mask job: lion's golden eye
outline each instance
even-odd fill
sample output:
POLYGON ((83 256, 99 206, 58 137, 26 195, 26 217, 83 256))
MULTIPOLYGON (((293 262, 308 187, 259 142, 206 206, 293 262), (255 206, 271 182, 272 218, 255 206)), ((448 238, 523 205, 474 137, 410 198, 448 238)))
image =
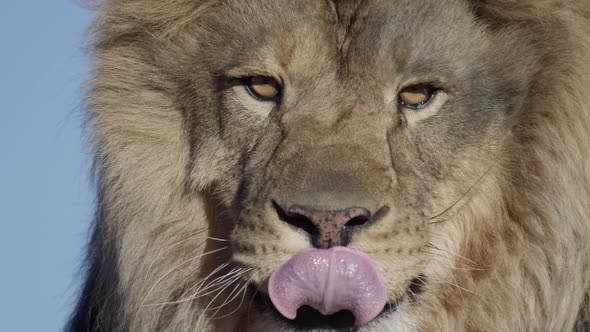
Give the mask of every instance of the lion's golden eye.
POLYGON ((281 92, 279 84, 274 79, 266 77, 254 77, 252 78, 247 78, 245 82, 245 86, 248 92, 255 98, 262 101, 275 101, 279 97, 281 92))
POLYGON ((426 84, 419 84, 406 87, 401 90, 398 96, 399 103, 404 107, 415 109, 420 109, 428 105, 432 101, 433 97, 436 93, 436 89, 432 85, 426 84))

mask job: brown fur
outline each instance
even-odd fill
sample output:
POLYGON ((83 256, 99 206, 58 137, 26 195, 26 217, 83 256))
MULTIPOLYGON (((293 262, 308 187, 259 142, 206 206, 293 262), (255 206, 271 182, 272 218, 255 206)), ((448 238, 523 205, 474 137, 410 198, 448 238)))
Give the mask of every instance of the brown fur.
POLYGON ((77 331, 154 330, 229 331, 294 330, 253 299, 253 287, 264 293, 269 274, 298 251, 311 247, 308 234, 279 220, 272 205, 304 204, 322 208, 365 207, 373 212, 386 205, 382 218, 352 233, 349 246, 371 255, 393 301, 404 298, 397 310, 379 317, 361 331, 586 331, 590 325, 590 60, 590 4, 584 1, 534 0, 323 1, 243 0, 115 0, 98 3, 93 45, 96 67, 88 98, 89 120, 99 186, 97 219, 88 257, 88 279, 68 329, 77 331), (403 84, 436 81, 442 91, 428 108, 417 112, 399 109, 395 96, 403 84), (278 77, 286 88, 280 105, 256 102, 245 93, 237 77, 258 75, 278 77), (420 293, 409 297, 403 291, 417 278, 424 282, 420 293))

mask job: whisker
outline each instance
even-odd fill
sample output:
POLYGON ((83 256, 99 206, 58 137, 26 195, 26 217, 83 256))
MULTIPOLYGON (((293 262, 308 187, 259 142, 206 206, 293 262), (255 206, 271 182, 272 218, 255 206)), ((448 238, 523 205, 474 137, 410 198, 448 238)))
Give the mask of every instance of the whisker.
MULTIPOLYGON (((462 195, 452 204, 448 207, 439 213, 433 216, 428 218, 428 220, 431 220, 436 219, 442 216, 448 212, 452 209, 468 195, 481 181, 493 168, 497 163, 497 161, 494 161, 490 166, 462 195)), ((428 223, 430 224, 435 224, 444 222, 445 220, 441 221, 432 221, 428 223)))
MULTIPOLYGON (((445 280, 439 276, 438 277, 438 274, 436 279, 429 279, 431 283, 442 285, 449 285, 454 287, 460 290, 460 291, 464 291, 471 294, 481 298, 481 296, 473 291, 465 288, 458 285, 457 281, 451 273, 451 277, 454 279, 454 283, 445 280)), ((461 292, 461 296, 465 296, 462 294, 461 292)))
POLYGON ((220 284, 225 284, 230 276, 236 273, 235 271, 240 269, 235 268, 231 271, 216 278, 212 280, 207 284, 205 284, 209 278, 213 276, 218 272, 229 265, 229 261, 213 271, 205 278, 204 278, 192 287, 189 291, 191 291, 196 288, 193 294, 189 296, 189 299, 193 299, 199 296, 203 296, 208 294, 202 294, 202 292, 206 291, 211 288, 215 287, 220 284))
POLYGON ((148 291, 145 296, 140 307, 143 307, 144 304, 147 299, 155 287, 165 278, 173 272, 179 268, 193 261, 214 253, 227 249, 229 247, 222 247, 224 248, 220 248, 207 252, 208 253, 203 253, 189 259, 177 265, 171 269, 157 280, 148 291))
POLYGON ((222 239, 213 237, 207 237, 207 239, 217 241, 224 242, 228 242, 230 241, 226 239, 222 239))
MULTIPOLYGON (((202 233, 208 230, 208 228, 204 228, 192 234, 185 236, 176 241, 171 243, 166 250, 158 250, 158 252, 151 261, 146 270, 147 271, 151 271, 152 266, 153 266, 162 253, 167 252, 172 250, 176 247, 175 245, 182 242, 190 239, 195 235, 201 234, 202 233)), ((201 242, 195 246, 196 248, 200 247, 206 243, 206 241, 201 242)))
POLYGON ((222 276, 225 278, 218 281, 211 285, 211 284, 206 287, 200 291, 205 291, 213 287, 217 287, 217 288, 216 288, 205 293, 198 293, 197 296, 206 296, 216 292, 216 291, 228 282, 232 282, 240 278, 242 274, 246 273, 246 271, 239 271, 238 273, 230 277, 231 276, 222 276), (219 285, 222 285, 218 287, 217 286, 219 285))
POLYGON ((216 315, 220 308, 227 304, 228 304, 235 300, 239 294, 243 293, 242 297, 239 304, 237 306, 234 310, 227 314, 220 317, 213 318, 216 319, 221 319, 230 316, 240 309, 244 301, 245 297, 247 293, 247 287, 255 276, 259 273, 257 271, 253 273, 253 274, 244 284, 240 289, 240 290, 236 295, 229 299, 224 302, 215 313, 213 317, 216 315))
MULTIPOLYGON (((235 281, 231 281, 233 282, 230 282, 223 288, 218 292, 218 294, 213 297, 209 302, 209 304, 205 307, 204 312, 206 312, 210 310, 210 307, 225 290, 226 289, 232 285, 235 281)), ((239 279, 235 279, 238 281, 239 281, 239 279)))
POLYGON ((457 260, 456 258, 441 254, 442 253, 438 253, 427 251, 419 250, 420 253, 422 253, 442 258, 446 259, 448 263, 442 262, 438 262, 450 268, 453 268, 452 264, 453 265, 458 269, 462 267, 466 269, 470 269, 475 270, 479 268, 472 266, 467 263, 462 262, 457 260))
MULTIPOLYGON (((208 294, 200 294, 198 289, 197 292, 187 297, 179 299, 179 300, 163 302, 159 303, 149 304, 144 305, 144 307, 160 306, 178 304, 194 300, 200 296, 204 296, 208 294)), ((210 275, 199 282, 198 284, 203 284, 212 273, 210 275)), ((226 281, 221 285, 225 286, 227 282, 228 283, 232 283, 228 280, 224 280, 226 281)), ((210 288, 209 287, 208 285, 206 289, 210 288)))
MULTIPOLYGON (((446 267, 453 270, 464 271, 487 271, 488 269, 475 268, 467 267, 462 267, 444 266, 446 267)), ((429 265, 423 264, 417 264, 416 267, 420 267, 427 268, 429 267, 429 265)))
POLYGON ((205 277, 203 278, 189 289, 188 288, 187 292, 193 291, 196 287, 198 291, 204 282, 217 273, 228 266, 229 266, 230 262, 226 262, 220 265, 212 271, 205 277))
POLYGON ((214 319, 215 315, 227 304, 237 297, 240 293, 241 291, 241 287, 243 287, 243 285, 237 282, 235 286, 232 290, 228 295, 226 300, 221 304, 215 307, 210 308, 211 311, 215 310, 215 313, 211 315, 212 319, 214 319), (237 290, 240 289, 240 291, 237 290), (235 292, 238 291, 237 293, 235 292))
POLYGON ((458 257, 471 263, 475 265, 479 265, 478 263, 468 258, 463 256, 456 253, 453 253, 445 249, 440 248, 431 243, 428 243, 427 247, 446 253, 449 255, 453 256, 458 257))

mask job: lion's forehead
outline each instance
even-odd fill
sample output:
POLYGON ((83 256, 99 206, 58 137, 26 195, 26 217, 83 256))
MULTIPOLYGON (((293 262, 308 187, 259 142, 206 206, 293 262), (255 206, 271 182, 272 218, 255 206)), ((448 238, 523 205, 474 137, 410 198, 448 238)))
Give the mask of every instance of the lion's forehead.
POLYGON ((366 84, 371 82, 386 81, 397 72, 406 71, 416 75, 425 74, 451 75, 455 66, 453 62, 461 58, 462 68, 475 61, 485 42, 485 35, 481 34, 472 15, 467 15, 469 9, 464 3, 456 1, 329 1, 325 2, 311 1, 255 1, 232 1, 211 11, 203 21, 206 26, 215 26, 213 33, 204 35, 210 48, 227 52, 227 56, 215 58, 214 66, 224 62, 224 69, 242 66, 257 69, 273 70, 279 66, 288 70, 291 76, 315 85, 328 84, 330 76, 339 77, 346 76, 339 83, 356 79, 366 84))

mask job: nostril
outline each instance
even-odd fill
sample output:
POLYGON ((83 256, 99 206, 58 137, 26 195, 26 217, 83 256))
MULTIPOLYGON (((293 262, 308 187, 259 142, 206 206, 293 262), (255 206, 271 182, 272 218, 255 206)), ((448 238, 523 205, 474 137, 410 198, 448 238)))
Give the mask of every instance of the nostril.
POLYGON ((370 219, 370 217, 368 216, 362 215, 364 216, 358 216, 351 219, 343 226, 360 226, 366 224, 370 219))
POLYGON ((302 229, 307 233, 313 237, 318 236, 319 234, 319 230, 309 218, 301 214, 292 212, 288 213, 283 209, 273 199, 272 205, 278 215, 279 219, 295 227, 302 229))
POLYGON ((285 209, 275 201, 271 199, 271 203, 277 214, 279 219, 293 226, 303 230, 310 235, 310 239, 313 245, 318 248, 329 248, 335 246, 346 246, 351 240, 353 232, 361 227, 356 226, 366 225, 374 220, 369 209, 361 207, 353 207, 342 209, 337 209, 321 208, 298 205, 291 205, 285 209))

